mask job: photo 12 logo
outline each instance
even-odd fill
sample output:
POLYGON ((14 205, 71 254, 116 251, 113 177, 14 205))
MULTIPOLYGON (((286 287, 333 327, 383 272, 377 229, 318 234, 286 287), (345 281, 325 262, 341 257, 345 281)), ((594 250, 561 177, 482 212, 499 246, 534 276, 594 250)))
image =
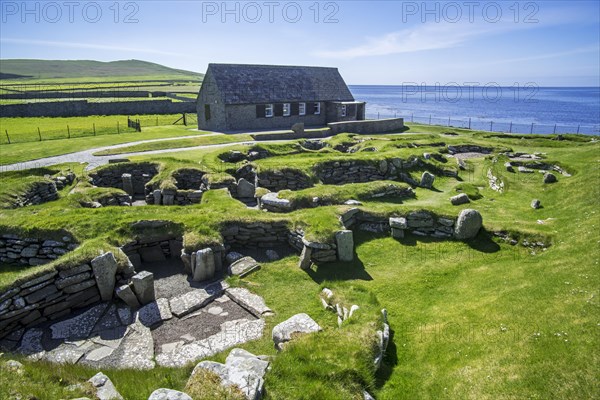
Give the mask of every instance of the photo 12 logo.
POLYGON ((483 21, 487 23, 497 23, 501 21, 510 21, 516 23, 540 23, 537 17, 540 7, 538 2, 508 1, 497 2, 483 1, 447 2, 439 2, 423 1, 419 2, 409 1, 403 1, 401 9, 401 18, 403 23, 414 22, 418 21, 422 23, 431 22, 437 22, 456 23, 463 22, 474 23, 478 21, 483 21))
POLYGON ((114 23, 138 23, 139 4, 136 2, 85 2, 69 1, 63 2, 29 1, 25 2, 7 1, 2 1, 0 9, 2 23, 16 22, 25 23, 74 23, 78 22, 97 23, 103 21, 111 21, 114 23))
POLYGON ((335 2, 279 2, 275 1, 257 2, 243 2, 239 1, 235 2, 226 2, 204 1, 201 6, 201 19, 203 23, 213 22, 228 23, 274 23, 278 22, 297 23, 302 21, 306 21, 314 23, 325 23, 330 24, 339 22, 338 16, 340 8, 339 3, 335 2))

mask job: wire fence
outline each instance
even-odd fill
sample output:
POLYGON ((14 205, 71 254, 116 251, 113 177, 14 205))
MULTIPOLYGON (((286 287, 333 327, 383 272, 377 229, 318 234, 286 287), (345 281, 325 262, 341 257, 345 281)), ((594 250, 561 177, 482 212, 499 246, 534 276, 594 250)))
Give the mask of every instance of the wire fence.
POLYGON ((443 117, 431 115, 419 115, 396 112, 369 112, 367 109, 366 116, 369 119, 404 118, 405 123, 415 123, 428 125, 443 126, 451 128, 459 128, 504 133, 537 134, 577 134, 600 135, 600 125, 590 125, 544 124, 516 122, 496 121, 490 119, 476 118, 463 118, 443 117))

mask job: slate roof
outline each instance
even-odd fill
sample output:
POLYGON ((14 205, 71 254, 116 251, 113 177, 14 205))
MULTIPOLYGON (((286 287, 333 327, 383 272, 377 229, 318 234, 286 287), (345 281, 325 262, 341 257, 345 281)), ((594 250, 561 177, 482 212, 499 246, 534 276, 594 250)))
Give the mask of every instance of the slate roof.
POLYGON ((225 104, 242 104, 275 103, 299 101, 355 101, 337 68, 321 67, 291 66, 257 65, 225 64, 209 64, 207 74, 211 74, 215 80, 218 92, 222 93, 225 104))

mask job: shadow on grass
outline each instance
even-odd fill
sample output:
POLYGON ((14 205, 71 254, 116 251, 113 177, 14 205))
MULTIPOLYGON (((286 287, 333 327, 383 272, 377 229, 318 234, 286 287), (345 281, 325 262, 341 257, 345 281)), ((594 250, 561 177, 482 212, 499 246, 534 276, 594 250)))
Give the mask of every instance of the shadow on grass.
POLYGON ((473 249, 480 252, 485 253, 495 253, 499 251, 500 247, 492 238, 492 234, 484 229, 486 228, 481 228, 477 236, 474 238, 465 242, 468 245, 473 249))
POLYGON ((308 275, 317 283, 320 284, 325 281, 354 280, 360 280, 369 281, 374 280, 365 269, 363 262, 356 255, 353 261, 349 263, 337 262, 317 265, 316 270, 312 268, 307 270, 308 275))
POLYGON ((395 332, 390 326, 390 335, 388 345, 386 350, 384 354, 383 362, 378 370, 375 375, 375 386, 378 390, 384 385, 391 376, 395 368, 398 364, 399 358, 398 360, 397 347, 394 338, 395 332))

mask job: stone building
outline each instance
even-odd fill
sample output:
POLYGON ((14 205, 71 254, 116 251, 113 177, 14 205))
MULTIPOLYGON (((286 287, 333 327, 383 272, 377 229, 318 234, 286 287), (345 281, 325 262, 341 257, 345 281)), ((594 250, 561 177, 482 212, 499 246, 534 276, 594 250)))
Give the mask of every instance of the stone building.
POLYGON ((323 126, 332 122, 365 120, 365 103, 356 101, 336 68, 295 66, 251 65, 225 64, 209 64, 199 94, 197 102, 198 129, 217 131, 290 129, 294 123, 303 123, 307 126, 323 126))

